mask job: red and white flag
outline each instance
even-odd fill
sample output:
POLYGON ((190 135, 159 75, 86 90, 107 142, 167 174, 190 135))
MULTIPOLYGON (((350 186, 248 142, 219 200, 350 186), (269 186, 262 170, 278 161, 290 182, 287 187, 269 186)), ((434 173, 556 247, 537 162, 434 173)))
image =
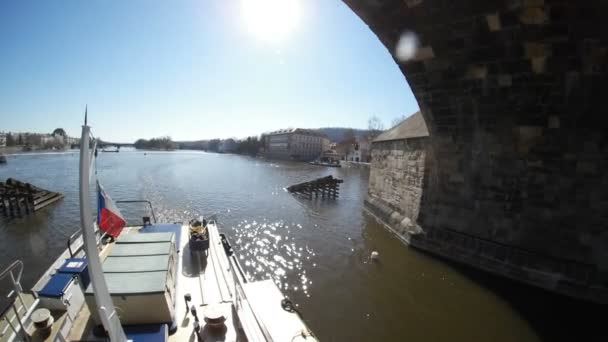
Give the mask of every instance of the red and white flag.
POLYGON ((126 223, 126 222, 110 196, 105 191, 99 182, 97 183, 98 191, 98 208, 97 223, 101 230, 102 230, 114 238, 119 236, 126 223))

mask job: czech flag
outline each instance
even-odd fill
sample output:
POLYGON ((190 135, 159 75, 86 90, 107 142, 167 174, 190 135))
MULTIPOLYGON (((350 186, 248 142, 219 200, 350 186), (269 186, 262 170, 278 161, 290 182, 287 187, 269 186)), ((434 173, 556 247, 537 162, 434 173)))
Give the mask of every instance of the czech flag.
POLYGON ((119 236, 126 223, 125 220, 109 195, 104 190, 99 182, 97 183, 98 191, 98 206, 97 223, 101 230, 102 230, 114 238, 119 236))

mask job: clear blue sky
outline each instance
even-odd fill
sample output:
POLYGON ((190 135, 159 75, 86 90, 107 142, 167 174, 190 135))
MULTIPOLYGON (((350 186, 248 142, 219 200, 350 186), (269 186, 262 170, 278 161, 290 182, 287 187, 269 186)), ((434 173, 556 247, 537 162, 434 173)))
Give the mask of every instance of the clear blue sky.
POLYGON ((404 77, 386 49, 360 19, 340 0, 294 0, 278 15, 260 10, 268 3, 288 0, 200 0, 196 1, 108 0, 33 1, 3 0, 0 5, 0 130, 50 132, 57 127, 64 127, 70 136, 78 136, 86 103, 89 109, 89 120, 95 134, 105 140, 124 141, 168 135, 177 140, 242 137, 280 128, 341 126, 365 128, 370 115, 377 115, 388 126, 395 117, 412 114, 418 106, 404 77))

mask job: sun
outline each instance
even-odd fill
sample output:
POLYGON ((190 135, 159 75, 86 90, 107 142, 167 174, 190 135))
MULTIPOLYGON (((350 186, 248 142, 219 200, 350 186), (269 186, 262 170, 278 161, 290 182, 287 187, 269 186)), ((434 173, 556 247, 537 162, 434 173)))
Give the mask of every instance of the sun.
POLYGON ((278 42, 288 38, 290 34, 297 26, 300 19, 300 0, 241 0, 243 20, 247 30, 256 37, 263 40, 273 42, 278 42))

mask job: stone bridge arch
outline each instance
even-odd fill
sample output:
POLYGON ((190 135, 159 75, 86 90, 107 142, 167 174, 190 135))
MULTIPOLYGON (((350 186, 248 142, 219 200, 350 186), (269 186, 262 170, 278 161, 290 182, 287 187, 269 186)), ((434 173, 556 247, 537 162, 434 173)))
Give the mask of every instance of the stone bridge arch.
POLYGON ((430 133, 425 177, 417 222, 423 233, 405 232, 404 237, 411 245, 479 268, 562 293, 608 304, 608 128, 605 104, 608 61, 608 2, 596 0, 580 1, 524 0, 481 0, 461 1, 439 0, 343 0, 364 21, 393 55, 402 33, 412 31, 419 37, 420 46, 415 57, 408 61, 396 61, 418 101, 430 133))

